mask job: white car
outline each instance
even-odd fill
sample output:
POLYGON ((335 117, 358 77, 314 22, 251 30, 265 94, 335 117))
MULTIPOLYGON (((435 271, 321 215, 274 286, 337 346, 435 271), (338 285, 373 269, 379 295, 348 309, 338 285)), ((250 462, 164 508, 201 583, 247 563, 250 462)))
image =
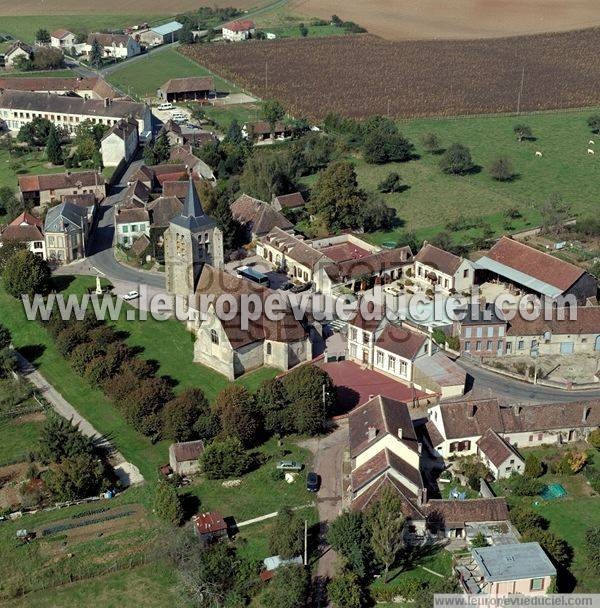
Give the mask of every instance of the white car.
POLYGON ((139 297, 139 293, 137 291, 133 290, 122 296, 122 300, 128 301, 136 299, 139 297))
POLYGON ((157 106, 157 110, 161 111, 172 110, 174 109, 174 105, 169 102, 165 103, 161 103, 161 104, 157 106))

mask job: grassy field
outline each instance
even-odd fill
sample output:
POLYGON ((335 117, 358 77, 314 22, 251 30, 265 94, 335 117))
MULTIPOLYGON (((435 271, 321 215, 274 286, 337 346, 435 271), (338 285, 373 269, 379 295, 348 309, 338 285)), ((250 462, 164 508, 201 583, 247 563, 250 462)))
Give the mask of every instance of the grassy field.
MULTIPOLYGON (((307 37, 317 37, 328 36, 349 35, 343 28, 332 25, 312 25, 308 21, 303 23, 308 31, 307 37)), ((277 38, 297 38, 301 37, 299 24, 303 21, 299 21, 293 24, 270 27, 265 28, 265 31, 276 34, 277 38)))
POLYGON ((50 32, 63 28, 75 33, 121 29, 126 26, 146 22, 153 23, 165 21, 165 17, 151 14, 146 15, 138 13, 134 14, 96 14, 97 6, 94 10, 90 10, 87 14, 75 15, 36 15, 3 16, 0 25, 0 33, 7 33, 18 39, 28 42, 34 42, 36 31, 42 28, 50 32))
POLYGON ((210 120, 214 121, 216 125, 221 131, 226 132, 231 123, 235 119, 241 125, 247 122, 252 122, 260 120, 261 112, 260 108, 261 104, 259 101, 254 103, 216 106, 206 106, 205 113, 210 120))
POLYGON ((239 90, 236 86, 215 75, 195 62, 185 57, 172 48, 149 54, 143 59, 117 69, 108 76, 107 80, 129 94, 140 98, 155 97, 157 89, 169 79, 174 78, 212 75, 215 80, 215 86, 219 92, 238 92, 239 90))
POLYGON ((6 608, 24 608, 34 606, 41 608, 89 608, 100 605, 106 608, 120 608, 124 606, 144 606, 148 608, 160 608, 175 604, 176 596, 171 589, 176 583, 176 575, 169 567, 156 563, 68 585, 57 588, 29 594, 24 598, 5 603, 6 608))
POLYGON ((299 506, 311 503, 315 497, 306 488, 305 478, 312 461, 310 452, 298 446, 290 439, 285 439, 284 448, 287 453, 284 458, 298 461, 306 465, 292 484, 288 484, 282 479, 275 479, 276 462, 282 458, 282 449, 277 447, 276 440, 272 438, 256 450, 256 456, 265 461, 262 465, 243 476, 240 486, 226 489, 219 480, 209 480, 201 477, 199 482, 185 488, 185 491, 199 498, 204 510, 216 509, 225 516, 233 516, 239 522, 276 511, 285 506, 299 506))
POLYGON ((65 171, 63 166, 56 167, 49 166, 44 152, 34 152, 18 158, 15 156, 11 157, 5 149, 0 149, 0 184, 10 186, 16 188, 17 185, 18 175, 50 173, 59 173, 65 171), (12 165, 16 162, 21 162, 20 166, 12 165))

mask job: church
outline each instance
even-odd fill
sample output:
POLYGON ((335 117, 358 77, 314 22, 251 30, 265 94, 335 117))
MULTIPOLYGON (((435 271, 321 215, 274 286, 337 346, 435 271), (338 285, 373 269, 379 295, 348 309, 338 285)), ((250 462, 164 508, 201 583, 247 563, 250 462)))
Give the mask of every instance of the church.
MULTIPOLYGON (((304 361, 312 360, 312 336, 317 335, 305 320, 297 320, 289 307, 280 320, 271 320, 263 315, 258 320, 249 322, 247 327, 243 327, 239 315, 231 320, 220 320, 216 314, 213 302, 199 309, 194 321, 188 321, 188 329, 195 334, 194 360, 223 374, 231 380, 245 373, 266 365, 285 371, 304 361)), ((226 272, 224 268, 223 236, 214 219, 205 214, 196 189, 190 179, 184 206, 180 215, 173 217, 164 235, 166 286, 169 294, 183 299, 190 308, 194 308, 202 295, 212 295, 216 298, 225 295, 236 300, 239 307, 242 295, 256 294, 264 303, 271 290, 226 272)))

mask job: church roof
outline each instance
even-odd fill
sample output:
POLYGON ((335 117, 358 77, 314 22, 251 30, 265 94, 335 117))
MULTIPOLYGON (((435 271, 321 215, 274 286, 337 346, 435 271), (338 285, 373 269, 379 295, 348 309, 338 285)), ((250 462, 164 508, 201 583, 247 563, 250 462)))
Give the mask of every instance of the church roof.
POLYGON ((198 194, 191 177, 189 177, 188 188, 182 212, 171 220, 171 223, 194 232, 205 230, 215 227, 216 223, 213 219, 205 214, 198 194))

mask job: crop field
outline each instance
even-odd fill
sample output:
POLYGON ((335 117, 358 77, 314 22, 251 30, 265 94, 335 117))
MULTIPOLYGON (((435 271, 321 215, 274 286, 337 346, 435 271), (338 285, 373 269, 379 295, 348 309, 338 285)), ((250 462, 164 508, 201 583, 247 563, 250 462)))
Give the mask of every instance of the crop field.
POLYGON ((453 0, 447 3, 436 0, 403 0, 399 2, 390 0, 292 0, 287 7, 290 11, 326 19, 335 13, 343 19, 355 21, 371 32, 390 40, 409 39, 454 39, 485 38, 576 29, 600 24, 600 13, 596 0, 519 0, 453 0))
POLYGON ((600 39, 600 27, 575 32, 486 40, 454 41, 410 41, 388 42, 370 34, 309 39, 289 39, 269 41, 251 41, 241 44, 218 44, 185 46, 181 51, 208 68, 262 98, 274 98, 283 102, 291 114, 318 119, 333 111, 358 118, 376 114, 404 117, 441 115, 484 114, 529 111, 592 106, 600 102, 600 63, 596 60, 600 39))

